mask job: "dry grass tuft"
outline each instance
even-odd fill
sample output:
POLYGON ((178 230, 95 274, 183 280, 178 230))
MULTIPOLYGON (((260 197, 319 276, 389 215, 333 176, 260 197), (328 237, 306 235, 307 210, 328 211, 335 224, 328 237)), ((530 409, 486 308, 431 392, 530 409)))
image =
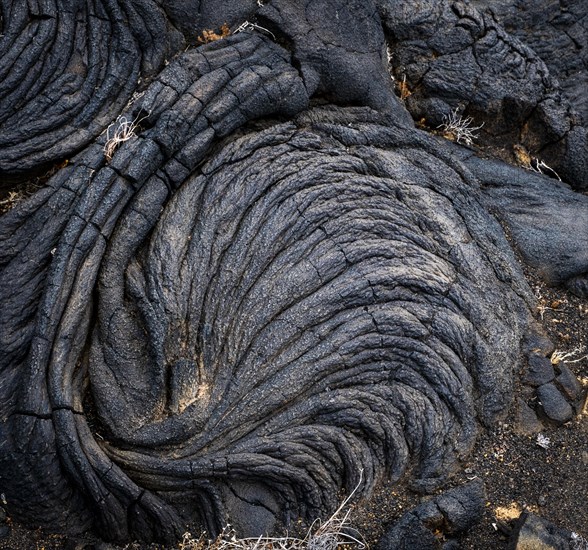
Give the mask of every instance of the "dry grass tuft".
POLYGON ((130 122, 124 115, 121 115, 112 123, 108 126, 106 134, 107 141, 104 146, 104 153, 107 163, 111 161, 116 151, 121 144, 137 136, 136 131, 140 123, 145 117, 141 119, 137 118, 130 122))
POLYGON ((577 346, 577 347, 567 352, 559 350, 555 350, 551 355, 550 360, 553 365, 556 365, 562 362, 569 363, 575 363, 583 361, 584 359, 588 359, 588 355, 579 356, 584 352, 584 348, 581 346, 577 346))
POLYGON ((327 521, 323 522, 318 519, 312 524, 303 538, 287 536, 279 537, 264 536, 248 538, 238 538, 231 526, 227 526, 215 540, 207 540, 203 534, 197 540, 189 533, 185 533, 182 542, 179 543, 178 550, 339 550, 345 548, 349 549, 362 550, 368 547, 361 536, 351 525, 350 521, 351 507, 349 503, 361 484, 361 479, 356 487, 327 521))
POLYGON ((469 146, 473 146, 473 140, 478 138, 476 131, 481 129, 484 125, 476 126, 472 126, 473 121, 472 117, 468 117, 464 118, 458 114, 458 109, 454 109, 448 116, 444 117, 444 123, 437 127, 443 129, 443 137, 450 140, 465 144, 469 146))
POLYGON ((4 198, 0 199, 0 215, 6 213, 33 193, 29 192, 26 188, 22 188, 15 191, 8 191, 7 195, 4 198))

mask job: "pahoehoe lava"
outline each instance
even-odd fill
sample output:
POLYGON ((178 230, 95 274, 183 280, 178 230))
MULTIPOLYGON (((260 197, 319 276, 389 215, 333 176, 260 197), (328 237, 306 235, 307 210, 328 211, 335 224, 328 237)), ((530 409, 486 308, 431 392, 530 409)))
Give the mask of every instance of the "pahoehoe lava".
POLYGON ((407 479, 423 493, 440 488, 471 449, 480 430, 509 414, 516 384, 530 354, 541 355, 541 334, 533 318, 534 299, 505 233, 506 228, 517 252, 551 284, 566 285, 579 295, 588 295, 588 222, 586 126, 539 56, 490 18, 463 1, 378 2, 321 0, 200 2, 140 0, 47 0, 22 3, 2 0, 0 36, 0 183, 11 190, 50 169, 52 174, 35 194, 0 216, 0 487, 12 516, 27 525, 74 534, 93 528, 103 539, 175 542, 190 524, 216 534, 230 521, 243 535, 276 532, 300 518, 326 517, 359 484, 358 496, 368 498, 379 481, 407 479), (434 124, 458 107, 485 122, 482 145, 508 140, 544 157, 572 187, 537 172, 476 156, 472 150, 416 128, 412 117, 430 116, 434 124), (256 25, 204 45, 197 40, 205 29, 236 28, 246 19, 256 25), (389 71, 407 76, 414 91, 404 104, 395 94, 389 71), (105 153, 114 132, 132 120, 132 132, 105 153))

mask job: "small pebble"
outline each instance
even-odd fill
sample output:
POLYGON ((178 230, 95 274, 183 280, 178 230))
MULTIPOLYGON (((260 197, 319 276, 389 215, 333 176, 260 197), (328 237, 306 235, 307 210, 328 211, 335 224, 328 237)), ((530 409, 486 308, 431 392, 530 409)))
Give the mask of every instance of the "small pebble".
POLYGON ((572 419, 573 415, 573 411, 570 405, 559 391, 554 384, 550 383, 540 386, 537 390, 537 395, 542 405, 543 410, 548 417, 552 420, 562 424, 572 419))

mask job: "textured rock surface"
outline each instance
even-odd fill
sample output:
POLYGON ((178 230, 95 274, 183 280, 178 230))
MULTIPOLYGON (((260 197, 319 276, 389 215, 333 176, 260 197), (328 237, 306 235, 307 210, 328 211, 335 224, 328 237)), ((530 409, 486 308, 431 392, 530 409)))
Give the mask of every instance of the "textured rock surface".
POLYGON ((549 383, 538 387, 537 394, 543 410, 549 419, 559 423, 563 423, 572 419, 573 415, 573 411, 571 406, 553 383, 549 383))
POLYGON ((451 490, 420 505, 403 516, 381 539, 375 550, 424 550, 447 549, 460 546, 451 546, 451 536, 468 529, 480 519, 483 513, 485 498, 484 486, 481 480, 476 480, 456 489, 451 490))
POLYGON ((508 32, 519 38, 533 49, 547 65, 552 75, 556 77, 562 85, 563 90, 582 118, 584 126, 588 125, 588 51, 588 15, 585 3, 581 0, 535 2, 528 0, 515 2, 496 0, 474 0, 473 4, 481 10, 489 10, 508 32))
POLYGON ((555 525, 543 518, 531 513, 524 512, 517 522, 510 539, 510 547, 514 550, 566 550, 570 548, 574 548, 572 534, 573 533, 555 525))
MULTIPOLYGON (((522 145, 534 156, 545 162, 576 188, 586 189, 588 166, 588 134, 581 117, 562 93, 556 79, 552 77, 545 63, 536 52, 507 32, 488 14, 475 10, 468 2, 432 0, 382 3, 382 18, 392 51, 393 72, 397 79, 405 81, 411 93, 407 100, 407 106, 416 120, 423 118, 433 128, 443 123, 444 119, 454 110, 463 115, 473 117, 477 125, 484 124, 480 137, 480 142, 502 146, 506 143, 522 145)), ((578 1, 577 14, 568 14, 576 22, 586 21, 586 4, 578 1)), ((560 51, 552 41, 554 56, 560 51)), ((545 9, 542 3, 534 9, 538 11, 545 9)), ((580 94, 586 97, 585 87, 580 94)))
MULTIPOLYGON (((467 99, 471 113, 486 109, 487 134, 538 147, 563 176, 580 189, 586 186, 584 133, 537 55, 464 3, 314 2, 167 2, 124 0, 92 4, 74 0, 36 5, 4 2, 1 50, 0 176, 6 182, 31 177, 56 161, 68 160, 39 192, 0 217, 0 491, 7 496, 9 514, 30 525, 77 533, 92 527, 105 539, 175 541, 189 523, 215 534, 230 520, 243 535, 278 530, 296 520, 326 517, 336 508, 342 490, 367 497, 380 480, 408 478, 421 492, 439 488, 469 452, 480 428, 506 416, 527 350, 521 342, 534 331, 531 294, 495 214, 507 226, 521 255, 553 284, 571 284, 580 295, 586 284, 587 198, 542 175, 475 157, 469 150, 416 129, 389 78, 386 49, 416 72, 427 66, 428 84, 406 104, 414 116, 421 111, 433 120, 467 99), (246 18, 260 26, 201 46, 195 38, 206 29, 237 28, 246 18), (481 54, 493 72, 474 67, 476 87, 461 91, 469 56, 481 54), (509 117, 505 89, 513 89, 517 117, 509 117), (117 144, 111 139, 127 122, 134 130, 117 144), (504 54, 526 70, 501 70, 504 54)), ((570 399, 543 378, 535 383, 562 411, 570 399)), ((563 388, 575 387, 565 376, 558 381, 563 388)))

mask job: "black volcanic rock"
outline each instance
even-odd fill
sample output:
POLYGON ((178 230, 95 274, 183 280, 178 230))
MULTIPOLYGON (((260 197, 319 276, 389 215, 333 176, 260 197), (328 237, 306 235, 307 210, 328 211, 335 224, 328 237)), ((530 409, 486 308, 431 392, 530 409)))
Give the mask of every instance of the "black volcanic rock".
MULTIPOLYGON (((104 539, 123 543, 134 538, 174 543, 189 525, 215 535, 230 521, 243 534, 280 531, 296 521, 330 517, 344 491, 367 499, 380 480, 409 478, 412 488, 428 493, 441 487, 470 451, 480 430, 506 416, 515 400, 513 389, 534 341, 546 345, 533 318, 534 301, 512 247, 551 284, 566 285, 581 294, 586 282, 587 197, 546 175, 474 154, 473 142, 465 147, 415 128, 410 114, 437 123, 456 108, 484 123, 482 142, 526 146, 578 190, 586 187, 585 129, 538 54, 465 2, 214 1, 204 2, 138 0, 60 1, 35 3, 5 2, 0 39, 0 190, 7 192, 51 169, 41 189, 0 217, 0 487, 12 518, 27 525, 74 534, 92 528, 104 539), (413 90, 405 102, 395 96, 389 69, 413 90)), ((552 402, 565 409, 568 398, 552 382, 539 388, 552 402)), ((439 509, 453 517, 454 501, 438 499, 439 509)))

